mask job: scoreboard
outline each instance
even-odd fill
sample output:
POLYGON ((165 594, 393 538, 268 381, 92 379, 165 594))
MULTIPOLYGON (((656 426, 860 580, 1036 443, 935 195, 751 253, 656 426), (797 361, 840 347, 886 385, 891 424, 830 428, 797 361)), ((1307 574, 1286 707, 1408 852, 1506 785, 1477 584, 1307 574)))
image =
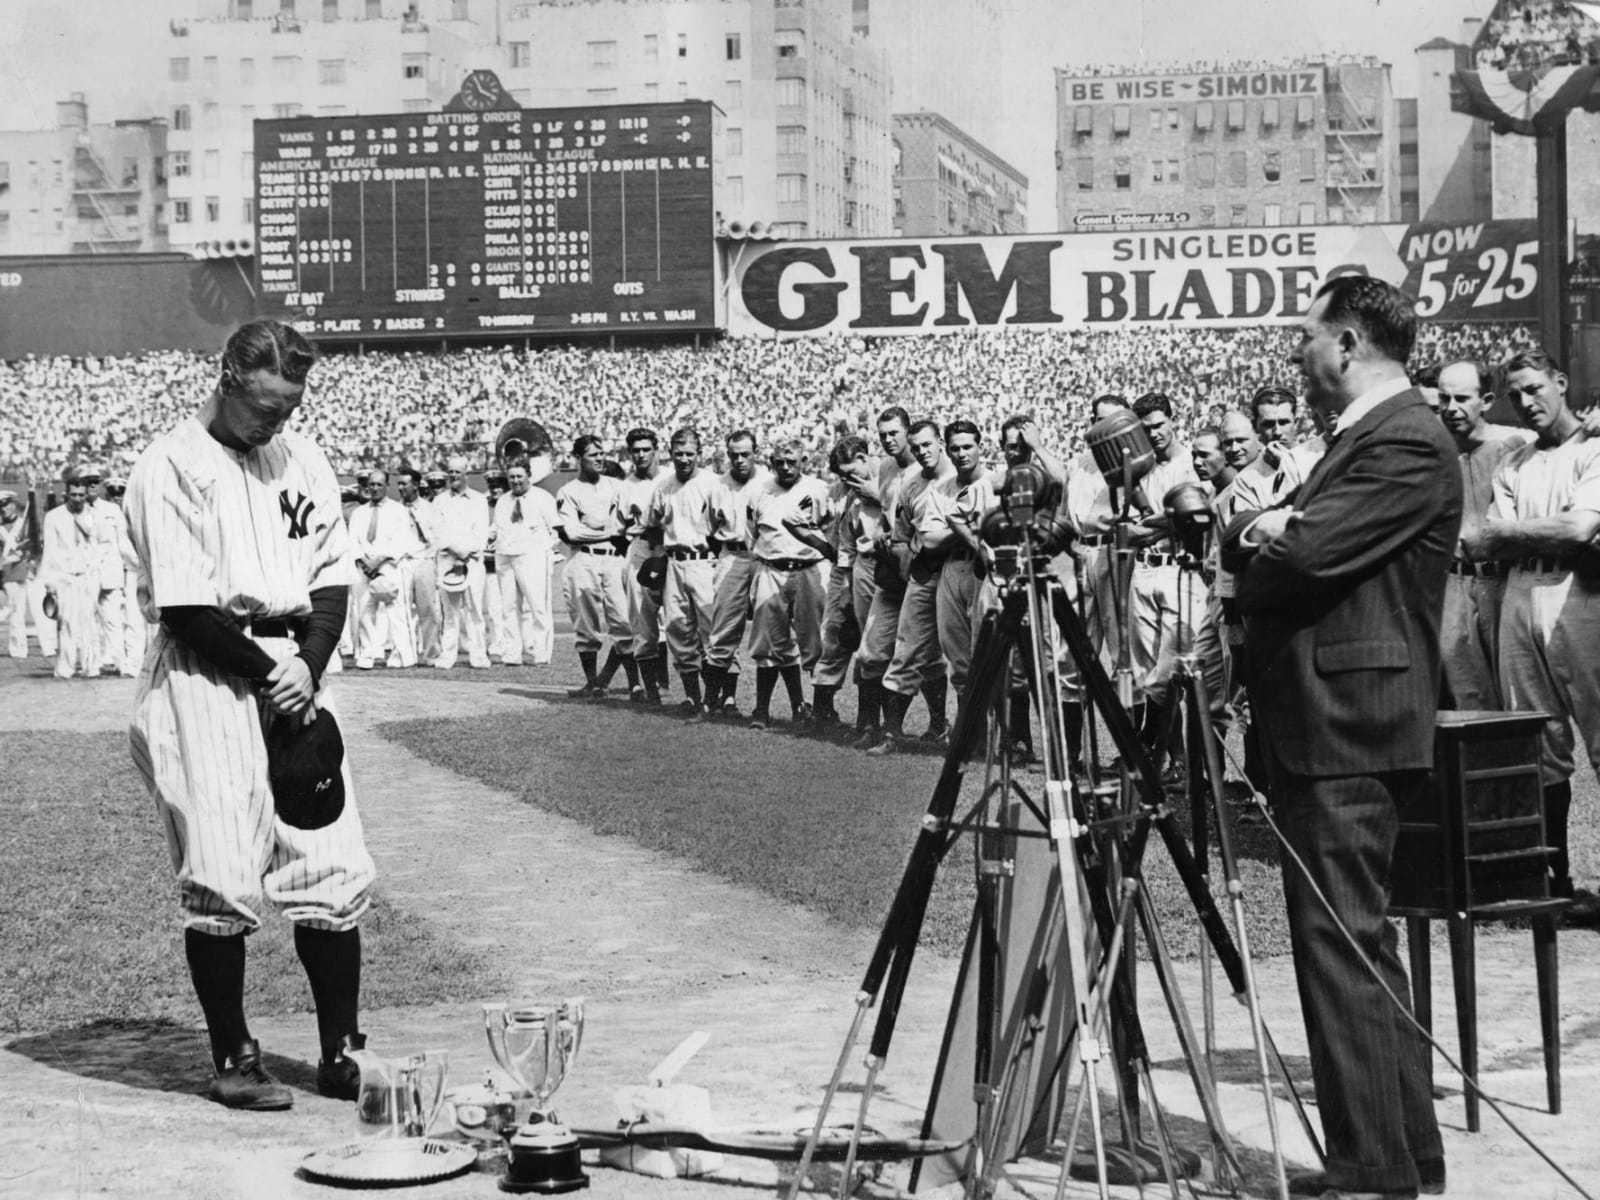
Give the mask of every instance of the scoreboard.
POLYGON ((311 336, 375 339, 475 333, 549 334, 713 328, 715 320, 712 104, 688 102, 556 109, 419 113, 259 120, 254 123, 257 288, 261 313, 291 322, 311 336))

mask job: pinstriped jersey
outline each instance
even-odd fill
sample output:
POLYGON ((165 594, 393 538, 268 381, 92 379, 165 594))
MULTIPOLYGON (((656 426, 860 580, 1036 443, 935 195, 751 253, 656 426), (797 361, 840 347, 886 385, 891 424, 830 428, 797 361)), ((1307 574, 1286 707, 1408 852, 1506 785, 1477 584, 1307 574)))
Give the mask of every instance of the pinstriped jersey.
POLYGON ((153 441, 130 474, 125 501, 131 538, 139 557, 139 603, 147 620, 155 622, 164 607, 190 605, 215 606, 236 617, 309 614, 312 589, 351 584, 353 576, 350 540, 341 512, 338 482, 324 453, 303 435, 285 430, 262 447, 237 452, 214 439, 195 416, 153 441))

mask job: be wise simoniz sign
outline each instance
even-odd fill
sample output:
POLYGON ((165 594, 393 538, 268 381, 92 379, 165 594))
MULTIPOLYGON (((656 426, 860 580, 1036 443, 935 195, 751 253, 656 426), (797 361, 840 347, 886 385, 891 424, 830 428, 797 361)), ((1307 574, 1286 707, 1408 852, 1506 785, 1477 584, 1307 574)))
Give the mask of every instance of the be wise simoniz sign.
POLYGON ((1418 316, 1440 321, 1535 321, 1538 241, 1532 220, 1452 224, 1405 224, 859 241, 735 243, 732 257, 727 326, 733 335, 783 336, 952 332, 977 327, 1084 328, 1183 323, 1218 327, 1294 323, 1306 312, 1320 283, 1340 273, 1368 273, 1398 285, 1416 299, 1418 316))

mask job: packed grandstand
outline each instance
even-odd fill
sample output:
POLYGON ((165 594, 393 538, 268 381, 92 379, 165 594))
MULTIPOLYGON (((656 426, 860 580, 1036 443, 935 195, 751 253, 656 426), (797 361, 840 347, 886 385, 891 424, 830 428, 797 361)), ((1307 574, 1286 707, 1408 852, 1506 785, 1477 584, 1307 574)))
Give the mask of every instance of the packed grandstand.
MULTIPOLYGON (((870 429, 877 411, 892 403, 940 421, 973 415, 993 441, 1005 416, 1032 412, 1060 452, 1075 450, 1087 421, 1089 398, 1104 392, 1166 391, 1188 431, 1213 423, 1265 382, 1299 386, 1287 357, 1293 333, 1282 327, 1051 332, 1008 330, 933 337, 768 340, 727 338, 706 346, 501 348, 402 353, 330 354, 317 369, 309 401, 296 419, 346 474, 371 465, 432 465, 457 449, 487 465, 496 431, 511 416, 533 416, 547 426, 561 450, 580 434, 594 433, 618 449, 628 428, 695 426, 715 436, 749 427, 765 445, 780 437, 801 439, 818 467, 839 433, 870 429)), ((46 481, 85 461, 123 472, 155 434, 172 425, 201 402, 216 377, 215 356, 166 350, 122 358, 31 358, 0 364, 0 478, 46 481)), ((1534 340, 1522 325, 1423 326, 1413 366, 1465 357, 1493 365, 1534 340)))

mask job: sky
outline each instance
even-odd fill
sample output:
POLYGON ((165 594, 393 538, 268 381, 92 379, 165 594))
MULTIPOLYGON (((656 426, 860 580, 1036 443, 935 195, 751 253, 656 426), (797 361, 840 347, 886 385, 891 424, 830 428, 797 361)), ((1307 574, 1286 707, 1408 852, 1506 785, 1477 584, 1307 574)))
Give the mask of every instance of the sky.
MULTIPOLYGON (((1159 0, 1002 0, 1005 55, 1001 80, 973 82, 975 87, 996 87, 1004 121, 994 149, 1030 177, 1030 209, 1037 228, 1047 228, 1054 214, 1054 68, 1099 63, 1137 70, 1199 60, 1281 60, 1321 49, 1373 54, 1392 64, 1397 95, 1415 95, 1414 48, 1436 36, 1458 39, 1464 17, 1488 15, 1494 0, 1159 0)), ((54 123, 54 103, 77 90, 87 94, 92 120, 147 114, 134 89, 138 73, 127 69, 127 56, 145 45, 150 54, 165 57, 164 14, 196 6, 197 0, 0 0, 0 128, 46 128, 54 123)))

